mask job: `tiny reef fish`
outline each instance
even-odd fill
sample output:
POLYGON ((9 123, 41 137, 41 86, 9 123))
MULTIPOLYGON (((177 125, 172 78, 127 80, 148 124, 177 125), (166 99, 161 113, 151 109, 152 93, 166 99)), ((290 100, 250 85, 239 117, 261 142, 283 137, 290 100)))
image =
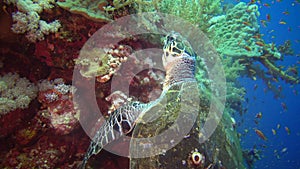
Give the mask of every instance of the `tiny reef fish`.
POLYGON ((266 141, 267 139, 267 138, 263 133, 261 130, 255 129, 254 129, 256 134, 262 139, 266 141))
POLYGON ((264 46, 265 44, 264 43, 260 41, 256 41, 255 44, 259 46, 264 46))
POLYGON ((287 11, 281 12, 285 15, 289 15, 289 12, 287 11))
POLYGON ((266 19, 269 23, 271 19, 271 18, 270 14, 266 14, 266 19))
POLYGON ((262 119, 262 113, 260 112, 258 113, 257 113, 255 117, 260 119, 261 117, 262 119))
POLYGON ((283 102, 281 102, 281 106, 284 111, 287 111, 288 109, 285 103, 283 102))
POLYGON ((268 7, 270 7, 270 4, 266 3, 264 3, 263 6, 268 7))
POLYGON ((288 24, 284 21, 280 21, 279 24, 286 25, 284 24, 288 24))
POLYGON ((290 129, 286 126, 285 125, 285 129, 288 135, 290 135, 290 129))

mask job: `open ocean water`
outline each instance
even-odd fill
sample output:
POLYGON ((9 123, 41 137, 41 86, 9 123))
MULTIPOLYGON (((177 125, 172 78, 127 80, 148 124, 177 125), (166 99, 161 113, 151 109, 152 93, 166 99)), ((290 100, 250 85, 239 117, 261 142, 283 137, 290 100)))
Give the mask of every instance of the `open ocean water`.
MULTIPOLYGON (((261 160, 259 160, 255 163, 254 168, 261 169, 300 169, 300 114, 300 86, 287 84, 281 80, 276 84, 278 88, 282 88, 281 94, 282 98, 276 98, 275 94, 269 91, 266 92, 266 84, 261 80, 252 81, 247 78, 241 78, 240 80, 247 91, 246 97, 250 100, 244 106, 248 108, 248 112, 242 117, 244 121, 238 130, 243 133, 245 129, 249 131, 246 135, 242 137, 242 147, 251 149, 255 146, 262 150, 261 155, 261 160), (265 134, 268 139, 267 142, 259 138, 254 131, 255 128, 260 129, 265 134), (258 120, 255 117, 258 112, 262 112, 262 118, 258 120)), ((275 0, 273 1, 262 1, 258 3, 260 7, 260 20, 266 20, 268 16, 270 20, 265 27, 261 25, 260 30, 261 34, 264 34, 263 39, 268 43, 283 44, 285 41, 290 40, 294 52, 294 56, 284 56, 284 61, 278 63, 283 66, 294 64, 299 68, 300 56, 300 2, 295 0, 275 0)))

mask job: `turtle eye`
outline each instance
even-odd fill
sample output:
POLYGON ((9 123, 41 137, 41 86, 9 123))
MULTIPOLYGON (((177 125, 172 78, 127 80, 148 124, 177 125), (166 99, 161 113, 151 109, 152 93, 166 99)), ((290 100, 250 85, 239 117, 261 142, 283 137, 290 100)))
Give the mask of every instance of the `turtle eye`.
POLYGON ((183 52, 176 47, 173 47, 173 53, 177 53, 175 54, 178 55, 182 53, 183 52))

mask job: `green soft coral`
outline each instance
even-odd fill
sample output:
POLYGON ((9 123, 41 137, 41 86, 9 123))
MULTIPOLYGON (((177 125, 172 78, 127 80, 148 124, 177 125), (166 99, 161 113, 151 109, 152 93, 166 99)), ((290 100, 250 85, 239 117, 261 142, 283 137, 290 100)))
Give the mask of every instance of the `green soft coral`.
POLYGON ((195 24, 199 25, 200 29, 205 32, 207 31, 208 25, 208 20, 212 18, 215 15, 219 14, 221 11, 221 5, 220 0, 202 0, 198 1, 192 0, 163 0, 165 1, 161 1, 158 5, 158 12, 161 12, 174 15, 182 18, 194 24, 195 24))

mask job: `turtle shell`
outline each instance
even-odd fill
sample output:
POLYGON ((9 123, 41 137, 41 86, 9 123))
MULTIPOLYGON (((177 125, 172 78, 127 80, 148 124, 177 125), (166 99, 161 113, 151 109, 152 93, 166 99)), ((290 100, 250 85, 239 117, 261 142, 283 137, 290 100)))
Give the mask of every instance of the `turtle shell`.
POLYGON ((144 112, 144 114, 138 122, 132 134, 132 139, 130 145, 130 155, 131 153, 130 166, 131 169, 144 169, 142 168, 152 169, 163 168, 161 169, 178 168, 182 169, 187 168, 201 168, 205 169, 211 168, 244 169, 242 153, 236 131, 232 127, 232 121, 230 115, 226 112, 223 113, 222 119, 211 136, 203 141, 205 133, 202 128, 206 120, 209 124, 214 124, 217 118, 222 117, 209 116, 211 95, 207 91, 199 90, 197 82, 183 82, 173 85, 167 90, 161 96, 151 107, 144 112), (199 157, 201 157, 196 155, 200 153, 203 157, 202 161, 198 163, 199 157))

